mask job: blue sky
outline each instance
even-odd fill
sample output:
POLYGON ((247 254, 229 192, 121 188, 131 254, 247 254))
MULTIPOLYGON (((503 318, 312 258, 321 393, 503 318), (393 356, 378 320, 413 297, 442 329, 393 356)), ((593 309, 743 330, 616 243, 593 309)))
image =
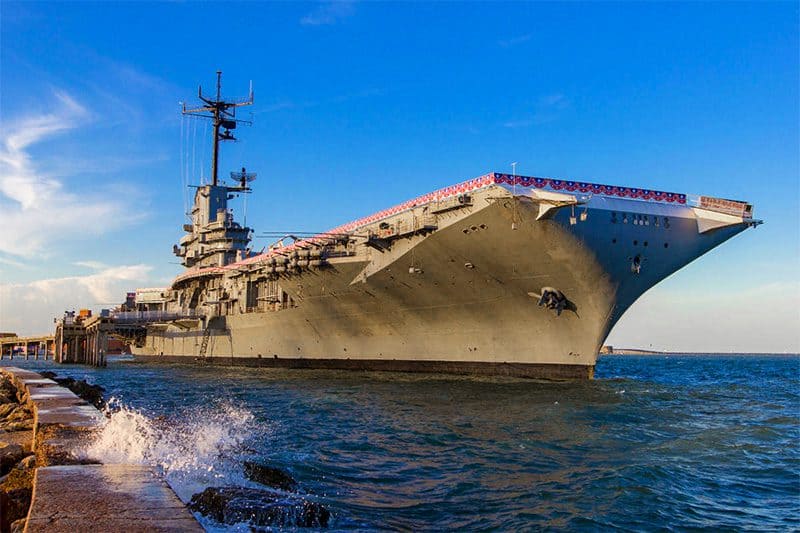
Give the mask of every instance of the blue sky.
POLYGON ((0 228, 0 330, 39 331, 67 306, 98 307, 118 301, 126 288, 166 284, 181 269, 170 250, 181 234, 184 174, 194 183, 209 167, 208 130, 203 122, 180 118, 178 101, 193 102, 199 82, 211 92, 216 69, 223 70, 223 93, 244 97, 252 79, 256 97, 252 127, 239 130, 241 142, 224 146, 221 167, 226 171, 246 166, 260 174, 248 204, 248 223, 258 230, 320 231, 437 188, 493 170, 506 171, 517 160, 517 172, 749 200, 766 224, 733 240, 667 280, 645 295, 612 333, 611 342, 672 349, 800 350, 800 177, 798 4, 794 3, 303 3, 45 3, 4 1, 0 6, 0 228))

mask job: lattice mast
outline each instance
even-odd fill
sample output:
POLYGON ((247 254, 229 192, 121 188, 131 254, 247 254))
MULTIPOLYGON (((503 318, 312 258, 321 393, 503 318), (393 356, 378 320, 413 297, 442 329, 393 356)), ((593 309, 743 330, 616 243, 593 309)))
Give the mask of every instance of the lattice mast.
POLYGON ((250 121, 236 119, 236 108, 253 104, 252 83, 247 99, 225 100, 221 94, 221 71, 217 71, 216 97, 203 96, 202 87, 198 88, 198 97, 203 102, 201 106, 193 108, 182 107, 182 114, 211 119, 213 126, 213 152, 211 168, 211 183, 197 185, 191 212, 192 224, 185 224, 183 228, 186 233, 173 248, 174 253, 182 259, 182 264, 188 268, 195 267, 223 266, 242 259, 248 256, 251 230, 235 221, 232 213, 228 208, 228 201, 238 194, 250 192, 249 183, 255 179, 256 174, 247 172, 243 166, 240 172, 230 172, 234 183, 230 185, 219 182, 219 157, 220 141, 236 141, 232 131, 241 123, 250 125, 250 121))
MULTIPOLYGON (((198 86, 198 98, 206 105, 199 107, 187 109, 185 102, 181 113, 189 115, 212 119, 213 128, 213 147, 211 169, 212 186, 218 186, 218 181, 219 141, 235 141, 236 139, 231 132, 241 123, 251 125, 250 121, 236 119, 236 108, 253 104, 253 92, 251 82, 248 98, 228 101, 222 99, 221 92, 221 76, 222 72, 217 70, 216 97, 212 99, 205 97, 202 92, 202 87, 198 86)), ((241 189, 246 189, 246 181, 241 180, 241 189)))

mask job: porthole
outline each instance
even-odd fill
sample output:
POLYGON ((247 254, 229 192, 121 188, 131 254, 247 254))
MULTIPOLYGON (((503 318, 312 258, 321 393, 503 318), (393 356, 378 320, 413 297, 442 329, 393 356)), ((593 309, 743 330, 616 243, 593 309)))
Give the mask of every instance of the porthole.
POLYGON ((669 247, 669 243, 664 242, 666 243, 664 243, 664 248, 668 248, 669 247))
POLYGON ((647 247, 648 245, 648 241, 644 241, 643 244, 644 247, 647 247))
POLYGON ((617 243, 617 239, 615 238, 612 239, 612 244, 616 244, 617 243))
POLYGON ((633 243, 634 246, 637 246, 638 244, 638 240, 634 240, 633 243))

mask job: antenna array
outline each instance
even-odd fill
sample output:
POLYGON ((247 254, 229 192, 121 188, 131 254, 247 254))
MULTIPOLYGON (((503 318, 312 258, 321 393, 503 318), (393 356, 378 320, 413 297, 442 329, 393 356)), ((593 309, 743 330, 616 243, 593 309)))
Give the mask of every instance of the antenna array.
POLYGON ((211 171, 211 185, 218 186, 218 175, 219 141, 235 141, 236 139, 231 131, 235 129, 239 123, 250 125, 251 122, 236 118, 236 108, 253 104, 253 91, 251 83, 248 97, 231 100, 223 100, 221 96, 221 71, 217 71, 216 97, 212 99, 203 95, 202 87, 198 87, 198 98, 205 104, 199 107, 187 109, 185 102, 182 111, 183 115, 190 115, 212 119, 213 129, 213 149, 211 171))

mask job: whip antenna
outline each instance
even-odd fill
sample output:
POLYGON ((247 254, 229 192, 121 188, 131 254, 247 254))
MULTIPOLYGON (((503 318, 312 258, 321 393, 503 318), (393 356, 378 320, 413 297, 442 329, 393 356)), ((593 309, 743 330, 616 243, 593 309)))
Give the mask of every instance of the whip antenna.
POLYGON ((211 167, 211 186, 218 186, 219 141, 235 141, 236 139, 230 130, 235 130, 238 124, 251 124, 251 122, 236 118, 236 108, 253 104, 253 91, 251 82, 250 93, 246 99, 230 100, 223 100, 221 94, 221 77, 222 71, 217 71, 216 96, 212 99, 203 95, 202 86, 198 86, 198 97, 204 104, 199 107, 187 109, 185 103, 181 112, 185 115, 191 115, 212 119, 213 133, 213 147, 211 167))

